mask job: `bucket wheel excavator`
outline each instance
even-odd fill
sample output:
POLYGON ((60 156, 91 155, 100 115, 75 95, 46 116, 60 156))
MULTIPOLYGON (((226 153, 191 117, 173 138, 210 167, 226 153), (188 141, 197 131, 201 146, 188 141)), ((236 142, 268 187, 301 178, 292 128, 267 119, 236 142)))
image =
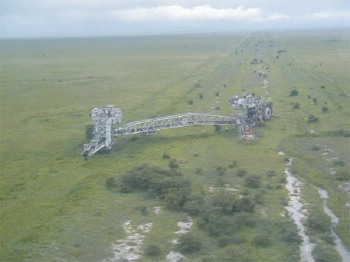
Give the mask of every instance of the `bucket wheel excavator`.
POLYGON ((271 119, 272 115, 272 102, 266 102, 260 97, 256 97, 251 94, 240 97, 236 96, 228 100, 233 109, 245 111, 245 115, 234 114, 227 116, 211 114, 190 113, 171 115, 155 118, 133 121, 120 126, 122 119, 122 109, 109 105, 103 108, 96 108, 92 109, 91 116, 94 124, 93 129, 93 137, 89 144, 84 144, 84 148, 81 154, 86 159, 101 150, 111 149, 113 143, 112 136, 124 136, 136 134, 153 134, 157 131, 167 129, 198 125, 211 125, 215 126, 220 125, 236 125, 238 128, 239 139, 246 141, 255 141, 256 137, 253 128, 257 123, 271 119))

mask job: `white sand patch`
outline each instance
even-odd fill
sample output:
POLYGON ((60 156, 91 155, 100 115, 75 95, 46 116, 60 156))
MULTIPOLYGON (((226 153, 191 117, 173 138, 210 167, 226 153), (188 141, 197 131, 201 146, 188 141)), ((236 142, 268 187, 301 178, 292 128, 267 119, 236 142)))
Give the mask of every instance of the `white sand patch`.
POLYGON ((181 253, 172 251, 170 251, 170 252, 166 257, 166 261, 169 262, 180 262, 184 261, 184 257, 181 253))
POLYGON ((102 261, 105 262, 129 261, 135 261, 141 258, 143 252, 142 249, 144 239, 146 236, 142 234, 150 232, 154 223, 149 223, 138 225, 135 230, 133 227, 130 220, 127 220, 123 225, 124 230, 127 234, 126 238, 122 239, 116 241, 116 243, 112 244, 111 248, 113 252, 113 257, 102 261))
POLYGON ((157 206, 153 208, 154 213, 158 215, 161 213, 162 209, 162 207, 161 206, 157 206))

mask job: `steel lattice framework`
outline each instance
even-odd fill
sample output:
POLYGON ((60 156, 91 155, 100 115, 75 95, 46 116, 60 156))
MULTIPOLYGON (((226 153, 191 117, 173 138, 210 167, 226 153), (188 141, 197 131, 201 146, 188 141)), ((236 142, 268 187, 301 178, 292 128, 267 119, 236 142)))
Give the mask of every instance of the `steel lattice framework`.
POLYGON ((198 125, 210 125, 214 126, 219 125, 238 125, 239 140, 254 141, 256 138, 253 127, 256 122, 268 120, 272 117, 272 103, 266 103, 259 97, 257 98, 252 95, 247 95, 242 98, 237 96, 229 100, 233 109, 240 110, 244 110, 248 113, 245 117, 238 115, 234 115, 226 116, 209 114, 189 113, 173 115, 130 122, 112 130, 113 126, 121 123, 122 115, 122 110, 111 105, 103 108, 93 108, 91 115, 94 122, 93 133, 93 137, 89 144, 84 144, 84 148, 82 155, 86 158, 103 149, 111 149, 113 141, 111 136, 119 136, 137 134, 152 134, 160 130, 184 127, 198 125))
POLYGON ((197 125, 233 125, 240 124, 241 121, 239 117, 235 116, 227 116, 206 114, 190 113, 183 114, 173 115, 162 117, 130 122, 121 127, 116 129, 112 131, 112 135, 116 136, 142 133, 145 134, 151 134, 159 130, 175 128, 197 125))

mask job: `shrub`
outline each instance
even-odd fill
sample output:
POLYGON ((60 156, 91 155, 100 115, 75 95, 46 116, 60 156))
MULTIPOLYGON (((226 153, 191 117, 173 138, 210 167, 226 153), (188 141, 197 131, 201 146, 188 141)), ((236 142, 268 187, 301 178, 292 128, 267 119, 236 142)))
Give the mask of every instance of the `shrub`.
POLYGON ((217 96, 221 95, 220 94, 218 91, 214 94, 217 96))
POLYGON ((350 132, 349 130, 339 129, 341 130, 337 130, 324 132, 321 133, 327 136, 332 136, 336 137, 337 136, 350 137, 350 132))
POLYGON ((349 181, 350 179, 350 170, 346 168, 338 168, 336 174, 336 180, 341 181, 349 181))
POLYGON ((315 144, 311 146, 311 150, 314 151, 319 151, 320 149, 320 145, 316 144, 315 144))
POLYGON ((229 163, 228 168, 234 168, 238 166, 238 164, 236 160, 234 161, 230 164, 229 163))
POLYGON ((139 137, 137 136, 132 136, 130 140, 131 142, 139 140, 139 137))
POLYGON ((326 242, 326 243, 331 245, 335 245, 334 239, 332 235, 327 233, 323 234, 322 234, 320 238, 326 242))
POLYGON ((203 196, 199 195, 195 196, 192 196, 188 199, 184 205, 183 210, 189 214, 193 216, 200 215, 203 213, 204 213, 204 206, 205 202, 204 201, 203 196))
POLYGON ((191 254, 197 252, 201 249, 201 242, 199 238, 193 234, 191 233, 187 233, 189 234, 182 235, 179 239, 178 249, 181 253, 186 254, 191 254))
POLYGON ((217 241, 217 245, 220 247, 225 247, 229 245, 230 243, 230 237, 228 236, 223 236, 219 237, 217 241))
POLYGON ((266 234, 263 234, 255 236, 253 240, 253 244, 258 247, 267 247, 271 245, 271 241, 268 235, 266 234))
POLYGON ((199 99, 203 99, 204 95, 203 97, 203 93, 198 93, 198 95, 199 99))
POLYGON ((243 212, 253 212, 255 207, 255 203, 249 198, 247 197, 243 197, 239 199, 236 204, 235 207, 234 211, 243 212))
POLYGON ((297 102, 293 104, 293 109, 300 109, 300 103, 297 102))
POLYGON ((203 173, 203 169, 201 167, 197 167, 195 172, 197 173, 195 174, 202 174, 203 173))
POLYGON ((298 91, 294 89, 294 91, 293 89, 290 93, 290 96, 298 96, 298 91))
POLYGON ((327 106, 323 106, 322 108, 322 112, 325 113, 329 112, 328 111, 328 107, 327 106))
POLYGON ((237 174, 240 178, 241 177, 245 176, 247 172, 246 171, 245 169, 241 168, 237 170, 237 174))
POLYGON ((151 257, 156 257, 160 255, 161 253, 161 249, 156 245, 149 245, 145 248, 145 252, 146 256, 151 257))
POLYGON ((337 262, 341 262, 342 260, 337 252, 332 248, 331 248, 318 245, 314 248, 313 253, 313 255, 316 262, 330 262, 328 261, 337 262))
POLYGON ((211 198, 211 206, 217 211, 215 212, 219 212, 223 214, 231 214, 235 211, 237 203, 236 197, 234 195, 222 193, 218 193, 211 198))
POLYGON ((233 245, 226 247, 223 251, 225 252, 218 253, 217 257, 216 257, 210 261, 229 262, 248 262, 261 261, 259 258, 258 252, 253 252, 251 248, 246 246, 247 245, 238 246, 234 246, 233 245))
POLYGON ((194 100, 192 99, 188 101, 188 103, 189 105, 193 105, 194 104, 194 100))
POLYGON ((216 212, 216 209, 211 209, 209 214, 205 219, 206 224, 205 225, 207 230, 209 234, 216 237, 226 235, 232 235, 236 226, 233 221, 231 216, 225 216, 216 212))
POLYGON ((91 125, 87 125, 85 129, 85 136, 87 140, 91 140, 93 137, 93 133, 94 125, 90 124, 91 125))
POLYGON ((182 210, 183 207, 187 200, 188 191, 185 189, 180 189, 182 188, 178 189, 172 189, 168 192, 165 195, 164 200, 165 204, 168 209, 173 210, 179 211, 182 210))
POLYGON ((106 179, 105 184, 105 188, 108 190, 114 190, 117 186, 117 182, 115 178, 114 177, 110 177, 106 179))
POLYGON ((275 170, 270 168, 266 171, 268 172, 266 173, 268 177, 272 177, 275 176, 275 170))
POLYGON ((301 239, 299 235, 297 230, 291 221, 286 221, 288 222, 282 222, 278 224, 278 228, 280 232, 279 233, 280 238, 281 236, 282 241, 292 244, 294 243, 299 244, 301 241, 301 239))
POLYGON ((219 176, 225 175, 224 174, 226 170, 226 168, 220 166, 216 168, 216 174, 219 176))
POLYGON ((197 88, 201 88, 202 87, 200 83, 198 82, 194 84, 193 87, 197 88))
POLYGON ((238 229, 240 229, 245 226, 248 227, 253 228, 255 225, 256 224, 254 220, 252 215, 247 213, 241 212, 243 213, 236 214, 234 218, 234 222, 238 227, 238 229))
POLYGON ((307 118, 307 122, 310 123, 315 123, 319 121, 318 117, 317 117, 313 115, 309 115, 307 118))
POLYGON ((174 159, 170 159, 168 165, 169 168, 174 169, 179 168, 179 164, 177 160, 173 158, 174 159))
POLYGON ((309 215, 309 216, 307 220, 307 226, 316 231, 325 232, 329 231, 330 227, 330 218, 324 213, 320 211, 316 210, 309 215))
POLYGON ((170 159, 170 155, 166 153, 163 153, 162 157, 164 158, 162 159, 170 159))
POLYGON ((138 209, 142 215, 147 216, 148 215, 148 211, 146 206, 142 206, 138 207, 138 209))
POLYGON ((335 167, 343 167, 344 165, 344 161, 341 159, 337 158, 333 161, 332 166, 335 167))
POLYGON ((190 190, 190 182, 182 178, 178 174, 177 170, 171 169, 172 170, 167 170, 156 167, 151 167, 147 165, 142 165, 136 167, 129 171, 123 176, 120 179, 120 191, 126 193, 135 190, 146 191, 160 197, 164 199, 168 193, 169 194, 173 192, 178 192, 181 190, 185 191, 187 195, 190 190), (174 176, 175 173, 178 176, 174 176))
POLYGON ((245 185, 250 188, 259 188, 260 186, 260 182, 259 177, 255 176, 249 176, 245 178, 245 185))
POLYGON ((216 132, 220 132, 221 130, 221 125, 214 125, 215 129, 216 132))

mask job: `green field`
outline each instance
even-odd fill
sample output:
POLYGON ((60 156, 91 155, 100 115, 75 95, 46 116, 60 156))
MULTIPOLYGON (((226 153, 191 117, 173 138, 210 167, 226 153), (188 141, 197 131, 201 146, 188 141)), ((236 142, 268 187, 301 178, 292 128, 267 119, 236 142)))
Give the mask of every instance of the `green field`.
MULTIPOLYGON (((168 159, 163 158, 164 153, 177 160, 182 177, 190 182, 191 196, 199 196, 209 205, 217 193, 208 193, 208 187, 237 189, 234 197, 248 196, 255 204, 254 212, 227 215, 228 220, 250 219, 253 223, 232 229, 235 239, 223 245, 225 233, 212 234, 207 217, 193 215, 194 224, 190 232, 201 242, 201 249, 186 255, 188 261, 299 261, 299 251, 296 229, 289 216, 281 216, 288 200, 284 172, 286 160, 277 153, 282 150, 294 160, 293 172, 303 182, 302 195, 310 213, 325 218, 317 191, 314 186, 325 188, 330 194, 329 206, 340 219, 336 232, 350 250, 349 184, 350 128, 350 36, 348 30, 317 30, 313 31, 256 32, 252 33, 90 38, 34 39, 1 39, 1 189, 1 261, 101 261, 112 257, 111 245, 126 236, 122 224, 129 219, 135 225, 153 221, 153 227, 144 240, 144 247, 152 245, 159 247, 160 253, 156 258, 144 255, 140 261, 165 261, 165 255, 177 248, 170 241, 176 237, 177 222, 187 218, 185 209, 174 210, 166 207, 164 200, 147 192, 136 190, 129 193, 121 193, 117 186, 111 190, 105 185, 110 177, 120 185, 121 178, 135 167, 145 164, 168 170, 168 159), (236 127, 222 128, 219 133, 212 127, 192 127, 162 131, 153 136, 138 136, 134 139, 116 138, 113 150, 108 154, 96 154, 86 162, 80 155, 83 144, 87 142, 84 129, 92 122, 89 116, 91 108, 113 104, 123 109, 123 122, 188 112, 211 113, 226 115, 234 113, 227 101, 233 96, 246 92, 272 97, 274 118, 256 129, 258 140, 252 144, 238 141, 236 127), (260 182, 257 187, 247 187, 247 177, 254 177, 260 182), (163 206, 161 214, 157 215, 152 212, 154 206, 163 206), (263 89, 263 79, 268 81, 267 89, 263 89), (141 207, 148 210, 147 214, 140 212, 141 207), (244 169, 246 174, 238 175, 244 169)), ((328 230, 310 228, 310 237, 325 257, 330 256, 339 261, 328 230)))

